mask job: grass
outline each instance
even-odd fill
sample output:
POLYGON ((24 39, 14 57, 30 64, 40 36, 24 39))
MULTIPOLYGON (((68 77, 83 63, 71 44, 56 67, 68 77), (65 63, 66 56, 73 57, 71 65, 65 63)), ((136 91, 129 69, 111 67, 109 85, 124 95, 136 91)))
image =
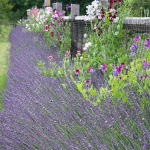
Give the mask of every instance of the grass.
POLYGON ((10 31, 12 28, 10 25, 0 25, 0 109, 2 109, 3 108, 2 101, 3 98, 2 93, 4 89, 6 86, 7 75, 6 72, 8 68, 7 64, 7 60, 9 57, 9 49, 11 45, 11 44, 8 40, 8 38, 10 31))

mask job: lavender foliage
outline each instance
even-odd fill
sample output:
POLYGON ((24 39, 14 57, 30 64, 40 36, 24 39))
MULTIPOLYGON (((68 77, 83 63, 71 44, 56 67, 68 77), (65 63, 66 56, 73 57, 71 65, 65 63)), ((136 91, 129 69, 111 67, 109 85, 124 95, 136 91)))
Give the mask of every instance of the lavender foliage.
MULTIPOLYGON (((9 70, 7 72, 8 76, 7 83, 7 87, 4 94, 4 99, 3 101, 4 109, 0 111, 0 150, 37 150, 35 149, 44 150, 114 150, 118 149, 123 150, 133 149, 146 150, 150 149, 150 107, 147 105, 147 111, 143 112, 140 103, 141 99, 138 93, 129 87, 126 88, 126 93, 129 100, 133 103, 133 107, 128 107, 116 99, 117 105, 113 104, 112 100, 108 96, 107 100, 102 100, 100 109, 92 105, 86 100, 83 97, 74 87, 72 83, 69 83, 66 79, 58 80, 58 79, 42 75, 38 66, 38 61, 44 59, 46 68, 49 68, 49 63, 47 57, 49 54, 55 56, 55 61, 61 66, 61 59, 58 58, 59 49, 56 51, 49 49, 44 41, 44 37, 40 36, 36 33, 28 32, 23 32, 23 27, 18 26, 12 30, 9 36, 9 40, 11 41, 12 45, 10 52, 9 70), (36 36, 40 42, 39 47, 33 40, 36 36), (62 81, 66 83, 66 89, 61 85, 62 81)), ((100 72, 95 72, 95 79, 94 76, 92 82, 96 87, 100 87, 104 82, 102 78, 101 82, 97 82, 101 77, 100 72)))

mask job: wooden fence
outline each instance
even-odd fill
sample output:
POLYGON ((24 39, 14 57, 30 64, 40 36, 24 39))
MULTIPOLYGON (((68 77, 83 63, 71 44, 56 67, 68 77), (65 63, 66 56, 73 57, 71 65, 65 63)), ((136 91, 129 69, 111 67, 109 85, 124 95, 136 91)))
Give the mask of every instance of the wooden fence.
MULTIPOLYGON (((84 16, 80 16, 79 12, 80 8, 79 4, 71 4, 71 16, 66 16, 62 17, 65 19, 69 19, 69 21, 71 24, 71 57, 75 57, 76 53, 77 53, 77 49, 80 49, 82 54, 83 51, 84 44, 83 37, 84 33, 86 33, 86 29, 90 30, 91 24, 90 19, 94 24, 95 20, 95 17, 84 16)), ((127 17, 125 20, 123 27, 123 29, 124 29, 136 32, 137 33, 150 33, 150 17, 127 17)), ((53 8, 53 10, 62 10, 62 3, 58 2, 52 4, 53 8)), ((100 0, 101 4, 103 7, 107 7, 108 1, 106 0, 100 0)), ((118 22, 119 18, 118 17, 112 22, 114 23, 118 22)))

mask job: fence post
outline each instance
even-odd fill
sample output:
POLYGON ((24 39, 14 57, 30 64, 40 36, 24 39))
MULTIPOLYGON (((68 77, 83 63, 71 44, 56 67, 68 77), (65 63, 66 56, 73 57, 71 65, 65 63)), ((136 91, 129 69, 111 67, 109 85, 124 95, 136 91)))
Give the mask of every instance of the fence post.
POLYGON ((99 2, 100 2, 102 7, 107 8, 108 6, 108 0, 99 0, 99 2))
POLYGON ((62 3, 60 2, 55 2, 57 3, 52 3, 53 12, 55 12, 55 10, 59 10, 62 11, 62 3))
POLYGON ((62 3, 60 2, 56 2, 56 10, 58 10, 62 11, 62 3))
POLYGON ((79 12, 80 8, 80 5, 78 4, 71 4, 71 18, 72 20, 75 16, 79 16, 80 14, 80 10, 79 12))
POLYGON ((71 58, 72 60, 73 55, 74 57, 77 52, 77 48, 78 36, 78 31, 79 33, 78 29, 78 25, 75 20, 75 16, 79 16, 80 14, 80 10, 79 12, 80 5, 78 4, 71 4, 71 58))

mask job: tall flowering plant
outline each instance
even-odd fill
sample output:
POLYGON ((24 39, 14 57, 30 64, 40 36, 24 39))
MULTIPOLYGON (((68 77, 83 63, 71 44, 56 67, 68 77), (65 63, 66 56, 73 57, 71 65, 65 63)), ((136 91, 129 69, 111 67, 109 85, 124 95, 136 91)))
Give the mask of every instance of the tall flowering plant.
MULTIPOLYGON (((30 17, 25 21, 23 22, 27 31, 38 32, 40 36, 45 36, 46 38, 47 45, 52 48, 56 48, 60 47, 61 50, 60 53, 61 54, 71 47, 71 43, 70 24, 62 17, 65 15, 65 11, 55 10, 54 14, 51 7, 46 7, 42 9, 33 8, 30 13, 30 17)), ((70 7, 68 4, 67 9, 70 7)), ((36 41, 38 41, 37 39, 36 41)))
POLYGON ((107 8, 101 7, 100 3, 99 6, 96 0, 92 6, 90 4, 88 7, 87 14, 95 16, 96 22, 93 24, 91 26, 93 32, 92 32, 89 40, 92 44, 92 45, 89 49, 89 53, 90 57, 93 61, 94 68, 95 67, 100 67, 101 64, 97 60, 101 57, 105 59, 105 62, 110 63, 117 64, 118 60, 123 54, 123 52, 126 50, 122 49, 125 47, 122 44, 122 38, 124 35, 122 30, 123 26, 123 22, 125 21, 125 17, 130 13, 126 8, 127 6, 124 7, 120 6, 118 8, 118 4, 122 2, 119 0, 120 1, 115 0, 117 1, 109 1, 109 7, 107 8), (90 13, 89 8, 92 7, 92 13, 90 13), (118 17, 119 19, 116 21, 118 22, 115 22, 117 18, 118 17))

